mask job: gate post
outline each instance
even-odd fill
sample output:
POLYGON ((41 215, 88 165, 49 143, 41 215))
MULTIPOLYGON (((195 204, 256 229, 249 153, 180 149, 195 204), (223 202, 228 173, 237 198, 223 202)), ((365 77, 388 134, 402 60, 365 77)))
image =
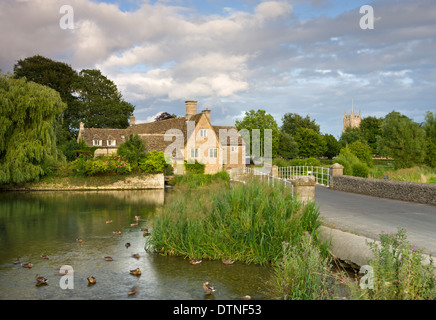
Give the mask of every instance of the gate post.
POLYGON ((300 200, 304 202, 315 201, 315 184, 316 184, 314 176, 302 176, 292 181, 294 188, 294 195, 300 200))
POLYGON ((337 163, 336 163, 331 166, 330 167, 330 188, 334 189, 334 176, 342 176, 343 174, 343 172, 344 166, 341 165, 337 163))

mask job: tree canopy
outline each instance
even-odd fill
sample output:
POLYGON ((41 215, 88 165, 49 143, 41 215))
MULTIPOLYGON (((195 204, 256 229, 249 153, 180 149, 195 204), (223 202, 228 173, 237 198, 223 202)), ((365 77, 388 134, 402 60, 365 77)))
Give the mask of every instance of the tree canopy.
POLYGON ((286 113, 282 118, 282 123, 281 130, 285 132, 294 136, 299 128, 306 128, 314 130, 316 133, 320 133, 320 126, 315 123, 315 120, 311 120, 309 116, 307 115, 303 119, 303 117, 296 113, 286 113))
POLYGON ((280 132, 277 124, 273 116, 269 114, 267 114, 265 110, 260 109, 256 111, 252 110, 245 112, 245 116, 241 121, 237 120, 235 123, 236 128, 239 130, 245 129, 250 132, 250 146, 252 153, 255 148, 260 149, 260 155, 263 156, 264 154, 265 133, 265 129, 270 129, 272 133, 272 156, 277 155, 280 136, 280 132), (253 134, 252 134, 255 129, 260 129, 260 146, 252 146, 257 141, 253 141, 253 134))
POLYGON ((101 128, 125 128, 129 126, 128 118, 133 114, 134 106, 122 99, 122 96, 114 82, 109 79, 98 70, 94 69, 85 69, 79 72, 77 83, 77 87, 78 99, 81 104, 80 116, 86 127, 101 128))
POLYGON ((395 160, 394 164, 396 168, 409 167, 423 162, 425 154, 426 134, 425 130, 406 116, 392 110, 383 120, 380 129, 381 129, 381 133, 378 139, 379 151, 382 154, 392 158, 395 160))
POLYGON ((75 85, 78 75, 76 71, 72 69, 70 65, 62 62, 54 61, 48 58, 38 55, 19 60, 14 66, 14 75, 17 79, 25 77, 28 81, 32 81, 39 84, 47 86, 55 90, 59 93, 62 100, 67 106, 64 110, 63 114, 57 119, 56 126, 56 134, 58 138, 58 142, 63 142, 72 138, 75 133, 74 128, 78 127, 80 120, 78 116, 78 112, 79 106, 76 98, 74 94, 75 90, 75 85))
POLYGON ((308 128, 298 128, 294 137, 295 140, 298 144, 299 151, 299 155, 305 157, 319 157, 323 156, 327 148, 327 144, 323 137, 319 133, 312 129, 308 128))
POLYGON ((45 86, 32 82, 27 82, 25 78, 15 79, 9 76, 0 75, 0 183, 21 183, 38 179, 62 156, 56 146, 55 122, 57 117, 61 115, 66 106, 63 102, 58 92, 45 86))

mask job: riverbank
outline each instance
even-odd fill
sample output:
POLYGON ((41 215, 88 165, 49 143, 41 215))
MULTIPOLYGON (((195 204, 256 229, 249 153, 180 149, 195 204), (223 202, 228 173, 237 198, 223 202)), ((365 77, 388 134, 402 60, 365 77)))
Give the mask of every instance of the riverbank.
POLYGON ((58 177, 54 176, 44 177, 39 181, 29 182, 17 185, 17 184, 0 185, 0 191, 49 191, 96 190, 128 190, 151 189, 165 189, 165 179, 163 174, 142 174, 122 175, 92 176, 68 176, 58 177))

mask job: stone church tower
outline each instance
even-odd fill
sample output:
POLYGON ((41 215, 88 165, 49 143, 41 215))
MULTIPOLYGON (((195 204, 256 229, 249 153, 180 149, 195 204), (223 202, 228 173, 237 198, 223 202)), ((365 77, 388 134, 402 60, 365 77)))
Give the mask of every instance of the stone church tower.
POLYGON ((359 114, 355 114, 354 111, 354 104, 352 107, 351 114, 347 116, 345 110, 344 112, 343 127, 343 131, 341 132, 345 132, 346 128, 349 127, 359 127, 361 122, 361 112, 359 109, 359 114))

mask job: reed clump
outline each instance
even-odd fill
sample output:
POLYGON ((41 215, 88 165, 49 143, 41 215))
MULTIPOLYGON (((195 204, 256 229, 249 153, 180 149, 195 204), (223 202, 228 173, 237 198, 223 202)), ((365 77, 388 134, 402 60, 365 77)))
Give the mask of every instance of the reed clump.
POLYGON ((287 188, 279 185, 273 186, 261 181, 254 180, 249 183, 235 186, 230 188, 225 180, 217 180, 202 188, 181 187, 175 190, 168 202, 155 217, 153 224, 153 233, 148 245, 148 250, 154 250, 164 254, 183 256, 192 259, 219 259, 226 258, 247 263, 254 263, 264 265, 280 261, 283 257, 282 243, 286 242, 297 246, 306 232, 315 236, 319 224, 318 217, 320 212, 314 203, 304 204, 293 197, 291 191, 287 188))

